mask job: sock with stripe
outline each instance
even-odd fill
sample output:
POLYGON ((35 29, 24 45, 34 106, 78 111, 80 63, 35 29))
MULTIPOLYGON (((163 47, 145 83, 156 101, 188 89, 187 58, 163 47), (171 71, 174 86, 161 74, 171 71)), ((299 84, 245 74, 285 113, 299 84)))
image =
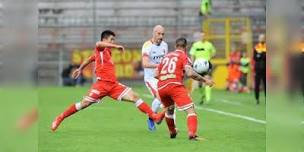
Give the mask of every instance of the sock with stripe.
POLYGON ((66 118, 72 115, 78 111, 81 110, 81 103, 79 102, 74 104, 73 104, 66 109, 61 115, 63 118, 66 118))
POLYGON ((187 119, 188 132, 189 136, 195 136, 197 131, 198 124, 197 123, 197 115, 194 113, 190 114, 188 114, 187 119))

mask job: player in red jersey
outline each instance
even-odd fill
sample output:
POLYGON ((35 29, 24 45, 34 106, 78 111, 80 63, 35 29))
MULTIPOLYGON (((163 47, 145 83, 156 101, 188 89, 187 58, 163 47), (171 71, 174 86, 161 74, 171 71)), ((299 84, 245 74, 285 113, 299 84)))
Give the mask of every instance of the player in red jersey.
POLYGON ((195 80, 203 82, 210 86, 214 85, 213 81, 200 75, 194 71, 191 65, 191 60, 187 57, 186 50, 187 42, 185 38, 180 38, 176 40, 176 50, 166 55, 162 60, 157 69, 156 74, 157 78, 159 79, 158 84, 158 89, 160 98, 162 103, 167 110, 165 117, 166 122, 169 129, 170 134, 170 138, 175 138, 177 134, 173 117, 174 109, 176 104, 177 109, 182 111, 186 111, 187 115, 187 121, 189 140, 200 140, 197 135, 197 117, 192 100, 187 91, 183 83, 184 72, 188 77, 190 77, 195 80))
POLYGON ((114 44, 115 37, 115 33, 109 30, 107 30, 102 32, 101 37, 101 41, 96 42, 95 53, 90 58, 83 62, 79 68, 73 73, 73 77, 76 78, 80 75, 83 69, 90 63, 95 61, 95 72, 97 81, 93 84, 90 90, 86 96, 81 100, 83 101, 73 104, 69 107, 54 120, 51 127, 52 130, 55 131, 63 120, 68 117, 80 110, 85 108, 97 102, 105 96, 109 96, 116 100, 129 102, 134 103, 139 110, 148 115, 148 117, 152 119, 156 122, 161 121, 164 116, 164 112, 157 114, 155 114, 147 104, 141 99, 128 87, 118 82, 115 75, 115 68, 111 58, 111 49, 116 48, 124 52, 124 47, 120 45, 114 44))

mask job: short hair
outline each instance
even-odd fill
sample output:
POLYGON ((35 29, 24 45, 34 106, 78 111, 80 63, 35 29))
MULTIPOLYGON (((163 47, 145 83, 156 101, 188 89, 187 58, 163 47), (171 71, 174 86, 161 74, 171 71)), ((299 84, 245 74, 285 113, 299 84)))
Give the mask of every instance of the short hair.
POLYGON ((180 37, 182 38, 178 38, 176 41, 176 47, 180 47, 185 48, 187 47, 187 42, 186 38, 180 37))
POLYGON ((106 38, 107 38, 112 35, 112 36, 116 36, 114 32, 110 30, 106 30, 102 32, 101 35, 101 40, 105 39, 106 38))

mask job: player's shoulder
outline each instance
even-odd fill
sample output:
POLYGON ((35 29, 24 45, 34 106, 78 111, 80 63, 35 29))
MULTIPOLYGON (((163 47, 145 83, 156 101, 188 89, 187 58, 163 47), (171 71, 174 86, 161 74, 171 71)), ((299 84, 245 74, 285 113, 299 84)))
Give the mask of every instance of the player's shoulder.
POLYGON ((145 49, 149 47, 153 44, 151 41, 152 40, 148 40, 146 41, 145 41, 143 45, 143 49, 145 49))
POLYGON ((162 40, 161 45, 168 47, 168 46, 167 42, 163 41, 162 40))
POLYGON ((213 46, 212 42, 208 41, 204 42, 208 45, 213 46))

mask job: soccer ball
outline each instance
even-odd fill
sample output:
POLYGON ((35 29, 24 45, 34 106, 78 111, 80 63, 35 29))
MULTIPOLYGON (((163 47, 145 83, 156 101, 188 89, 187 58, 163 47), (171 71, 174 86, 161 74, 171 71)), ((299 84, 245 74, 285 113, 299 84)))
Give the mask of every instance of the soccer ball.
POLYGON ((193 67, 194 71, 195 71, 199 74, 204 74, 208 73, 210 65, 209 66, 209 61, 204 59, 196 59, 194 62, 193 67))

